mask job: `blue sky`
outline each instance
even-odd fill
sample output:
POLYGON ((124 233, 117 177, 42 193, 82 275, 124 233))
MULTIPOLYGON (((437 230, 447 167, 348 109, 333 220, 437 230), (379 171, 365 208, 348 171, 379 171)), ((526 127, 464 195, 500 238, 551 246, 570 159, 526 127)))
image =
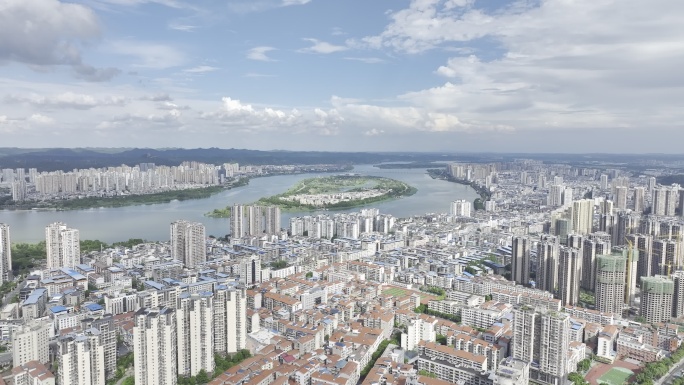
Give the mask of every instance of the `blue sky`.
POLYGON ((35 147, 226 147, 261 149, 374 151, 627 152, 682 152, 684 103, 684 26, 678 16, 684 13, 684 2, 673 0, 349 0, 0 0, 0 146, 35 147))

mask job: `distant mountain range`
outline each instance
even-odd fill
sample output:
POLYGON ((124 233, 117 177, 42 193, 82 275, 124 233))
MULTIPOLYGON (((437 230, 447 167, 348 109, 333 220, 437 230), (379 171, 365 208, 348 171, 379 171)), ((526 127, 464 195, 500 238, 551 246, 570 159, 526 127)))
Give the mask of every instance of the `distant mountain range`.
POLYGON ((321 164, 366 164, 388 162, 425 162, 452 159, 454 155, 429 153, 386 153, 298 151, 264 151, 240 149, 221 149, 217 148, 197 149, 160 149, 138 148, 127 149, 77 148, 72 149, 62 148, 39 149, 0 148, 0 168, 36 168, 41 171, 70 170, 77 168, 95 168, 124 165, 132 166, 141 163, 152 163, 171 166, 179 164, 184 161, 195 161, 214 164, 237 162, 241 164, 260 165, 271 164, 275 165, 294 164, 302 165, 321 164))
POLYGON ((196 161, 214 164, 233 162, 243 164, 260 165, 271 164, 275 165, 292 164, 304 165, 319 164, 374 164, 386 162, 420 163, 457 161, 468 162, 501 162, 516 159, 533 159, 549 162, 589 166, 598 163, 637 164, 647 160, 671 161, 684 159, 682 155, 644 154, 543 154, 457 153, 389 152, 334 152, 312 151, 267 151, 240 149, 201 148, 195 149, 168 148, 162 149, 138 148, 60 148, 38 149, 0 148, 0 168, 36 168, 41 171, 70 170, 77 168, 95 168, 124 165, 133 166, 140 163, 152 163, 171 166, 179 164, 184 161, 196 161))

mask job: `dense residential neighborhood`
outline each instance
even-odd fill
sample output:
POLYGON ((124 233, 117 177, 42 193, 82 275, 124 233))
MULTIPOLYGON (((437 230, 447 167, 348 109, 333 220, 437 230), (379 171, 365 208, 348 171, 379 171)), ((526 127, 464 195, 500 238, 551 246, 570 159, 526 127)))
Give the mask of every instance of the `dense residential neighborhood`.
MULTIPOLYGON (((0 384, 110 384, 122 381, 137 384, 343 385, 440 384, 485 385, 637 383, 650 384, 679 370, 684 331, 684 248, 682 237, 684 191, 677 185, 658 185, 656 172, 637 174, 616 168, 591 168, 521 160, 507 163, 452 163, 439 173, 446 180, 477 185, 488 193, 480 210, 472 202, 456 199, 444 202, 445 212, 398 218, 371 207, 352 212, 294 216, 282 224, 280 210, 274 206, 235 205, 230 212, 230 236, 217 238, 206 234, 204 224, 180 219, 170 224, 168 241, 84 248, 79 231, 65 223, 49 223, 45 229, 45 260, 28 272, 12 273, 11 225, 0 224, 0 280, 5 298, 0 314, 0 331, 5 369, 0 384)), ((3 176, 18 175, 22 173, 4 169, 3 176)))

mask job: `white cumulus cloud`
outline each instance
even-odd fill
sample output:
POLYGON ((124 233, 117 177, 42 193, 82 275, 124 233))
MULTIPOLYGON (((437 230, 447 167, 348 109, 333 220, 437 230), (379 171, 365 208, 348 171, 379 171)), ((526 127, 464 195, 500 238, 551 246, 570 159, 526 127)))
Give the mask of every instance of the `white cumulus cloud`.
POLYGON ((308 4, 312 0, 282 0, 282 4, 283 6, 302 5, 308 4))
POLYGON ((325 54, 329 54, 348 50, 348 47, 340 45, 336 45, 316 39, 312 38, 306 38, 302 40, 312 43, 311 47, 307 47, 300 50, 300 52, 312 53, 325 54))
POLYGON ((345 119, 349 125, 362 128, 367 127, 366 135, 372 134, 376 135, 382 132, 408 132, 416 130, 430 132, 474 132, 497 131, 508 131, 514 128, 510 126, 479 121, 464 121, 453 113, 443 112, 435 112, 430 109, 412 106, 406 107, 389 107, 357 102, 347 102, 340 98, 334 96, 331 101, 334 107, 345 119))
POLYGON ((54 123, 54 119, 40 114, 33 114, 26 120, 33 123, 42 124, 50 124, 54 123))
POLYGON ((9 61, 27 64, 31 68, 40 70, 50 66, 61 65, 71 66, 75 76, 86 81, 102 81, 109 80, 121 72, 115 68, 96 68, 82 62, 81 46, 98 38, 100 34, 99 22, 94 12, 84 5, 63 2, 56 0, 3 0, 0 4, 0 62, 9 61))
POLYGON ((369 136, 376 136, 380 135, 384 133, 384 130, 379 130, 375 128, 372 129, 364 132, 364 135, 369 136))
POLYGON ((190 68, 184 70, 184 72, 189 73, 202 73, 213 72, 218 70, 221 68, 211 66, 203 65, 202 65, 190 68))
POLYGON ((202 119, 215 122, 222 126, 245 132, 259 132, 278 131, 284 134, 313 133, 324 135, 333 135, 337 133, 338 125, 344 119, 334 110, 325 111, 318 108, 311 111, 301 111, 295 108, 286 110, 270 107, 257 107, 229 97, 222 97, 222 107, 216 111, 202 114, 202 119))
POLYGON ((262 61, 275 61, 267 55, 267 53, 275 50, 275 48, 267 46, 258 46, 260 47, 255 47, 251 49, 247 52, 247 58, 251 60, 262 61))
POLYGON ((557 130, 657 127, 670 129, 681 128, 684 115, 681 96, 684 91, 680 68, 684 68, 684 25, 678 15, 684 14, 684 3, 665 0, 642 1, 638 0, 596 0, 512 2, 492 12, 476 8, 471 0, 413 0, 407 8, 391 12, 389 23, 380 34, 348 42, 351 46, 394 51, 399 54, 411 55, 437 49, 452 53, 452 57, 434 71, 447 80, 443 85, 398 95, 398 100, 420 111, 431 111, 431 120, 418 119, 415 124, 438 132, 446 127, 482 127, 557 130))
POLYGON ((368 64, 376 64, 383 63, 386 61, 382 59, 375 57, 345 57, 344 60, 356 61, 368 64))

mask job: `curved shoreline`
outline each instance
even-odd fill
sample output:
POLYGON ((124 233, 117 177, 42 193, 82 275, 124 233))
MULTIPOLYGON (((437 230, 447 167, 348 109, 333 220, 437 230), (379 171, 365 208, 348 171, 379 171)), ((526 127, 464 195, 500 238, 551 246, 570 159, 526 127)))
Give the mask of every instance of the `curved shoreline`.
POLYGON ((491 196, 491 192, 485 187, 478 184, 473 181, 469 181, 460 179, 453 178, 444 171, 446 170, 438 169, 428 169, 427 171, 428 175, 434 179, 439 179, 454 183, 468 186, 472 188, 480 195, 480 199, 483 201, 489 200, 491 196))
MULTIPOLYGON (((281 193, 301 180, 317 176, 315 173, 301 175, 282 175, 272 178, 257 178, 250 180, 249 185, 222 192, 205 199, 178 201, 162 204, 54 212, 50 211, 0 211, 0 222, 10 224, 13 242, 37 242, 45 238, 44 228, 48 223, 63 222, 73 228, 80 229, 82 239, 97 239, 109 243, 131 238, 142 238, 152 241, 169 239, 169 223, 181 219, 203 223, 206 227, 206 234, 219 237, 229 232, 230 226, 229 220, 210 218, 203 215, 207 212, 236 203, 243 204, 254 202, 263 196, 269 196, 281 193)), ((352 172, 364 175, 374 175, 397 179, 418 188, 418 192, 412 196, 375 203, 362 208, 378 208, 382 214, 391 214, 398 218, 406 218, 431 212, 435 213, 448 211, 447 199, 466 199, 471 201, 479 196, 469 187, 429 178, 423 170, 403 170, 399 172, 376 169, 369 165, 356 166, 352 172)), ((343 213, 359 211, 361 208, 338 211, 325 211, 321 210, 311 213, 294 213, 283 211, 281 219, 284 223, 294 216, 343 213)))
POLYGON ((136 194, 108 197, 90 197, 60 200, 43 201, 11 206, 0 206, 0 211, 32 212, 49 211, 70 211, 85 210, 97 208, 116 208, 145 205, 166 204, 175 201, 206 199, 221 192, 248 185, 250 180, 254 178, 263 178, 286 175, 296 175, 312 173, 330 173, 344 171, 336 169, 326 171, 320 170, 300 172, 286 172, 244 176, 229 184, 208 186, 178 190, 171 190, 147 194, 136 194))

